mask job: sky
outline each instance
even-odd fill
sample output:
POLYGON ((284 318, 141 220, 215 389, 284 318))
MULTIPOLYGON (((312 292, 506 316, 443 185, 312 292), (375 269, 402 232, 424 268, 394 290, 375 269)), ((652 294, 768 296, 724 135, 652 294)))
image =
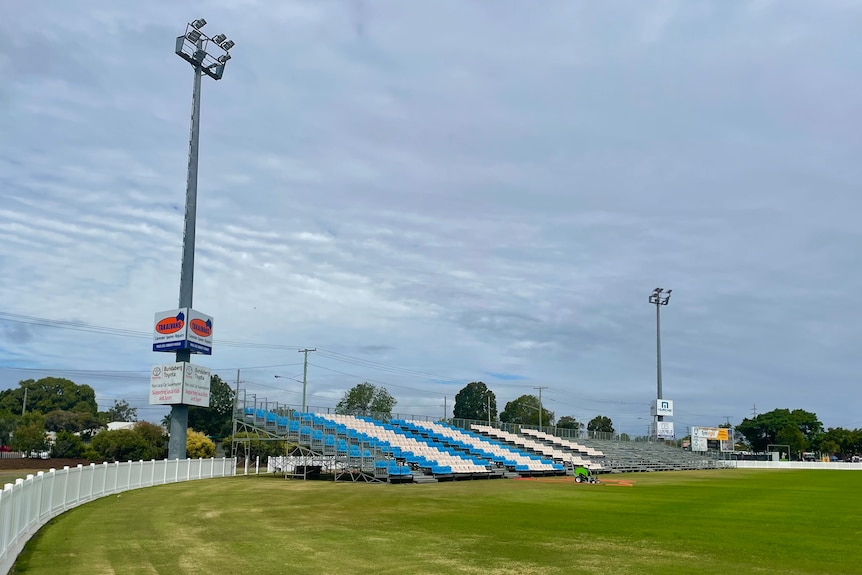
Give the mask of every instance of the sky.
POLYGON ((193 308, 214 317, 214 353, 193 359, 235 385, 238 370, 242 394, 300 405, 304 353, 308 353, 307 404, 331 409, 350 387, 368 380, 397 398, 396 413, 423 416, 450 416, 455 396, 469 381, 484 381, 495 394, 499 411, 522 394, 538 395, 556 418, 610 416, 618 432, 646 433, 656 389, 656 309, 647 300, 654 287, 674 290, 661 315, 663 398, 674 400, 677 437, 689 426, 715 426, 779 408, 813 410, 826 427, 860 428, 862 242, 862 150, 861 3, 848 1, 664 1, 332 0, 149 2, 10 0, 0 4, 0 390, 26 379, 57 375, 95 388, 100 410, 126 398, 144 419, 159 421, 168 408, 148 405, 150 368, 174 356, 151 351, 154 313, 178 307, 193 69, 173 52, 175 39, 194 18, 206 17, 205 34, 223 33, 236 42, 222 80, 203 79, 193 308))

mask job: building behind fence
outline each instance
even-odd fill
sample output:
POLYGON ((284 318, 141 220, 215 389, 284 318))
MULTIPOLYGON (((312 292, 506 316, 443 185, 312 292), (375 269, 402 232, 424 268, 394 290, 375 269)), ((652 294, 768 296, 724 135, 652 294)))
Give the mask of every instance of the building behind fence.
POLYGON ((40 472, 36 475, 28 475, 26 479, 18 479, 15 484, 6 484, 0 496, 0 573, 7 574, 27 541, 49 520, 69 509, 104 496, 139 488, 190 480, 232 476, 236 473, 236 461, 231 458, 200 459, 144 461, 82 466, 40 472))

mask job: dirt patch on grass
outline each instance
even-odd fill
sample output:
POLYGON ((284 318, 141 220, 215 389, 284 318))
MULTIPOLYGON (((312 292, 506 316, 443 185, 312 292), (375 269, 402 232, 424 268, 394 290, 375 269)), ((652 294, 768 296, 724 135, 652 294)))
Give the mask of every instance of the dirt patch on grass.
MULTIPOLYGON (((569 483, 576 484, 572 477, 562 477, 557 476, 553 477, 525 477, 515 478, 516 481, 531 481, 545 483, 569 483)), ((634 480, 624 479, 615 479, 602 477, 599 484, 584 483, 579 485, 586 487, 598 485, 609 485, 629 487, 634 487, 634 480)))

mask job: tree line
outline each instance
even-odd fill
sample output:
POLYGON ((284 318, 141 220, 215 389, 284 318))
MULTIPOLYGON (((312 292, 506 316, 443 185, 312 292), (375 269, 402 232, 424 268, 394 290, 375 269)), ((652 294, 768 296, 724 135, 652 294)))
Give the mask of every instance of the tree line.
MULTIPOLYGON (((615 433, 612 421, 608 416, 598 415, 588 422, 580 422, 572 416, 564 416, 555 422, 555 414, 542 406, 538 397, 534 395, 523 395, 507 403, 503 412, 498 414, 496 396, 483 382, 471 382, 457 393, 453 410, 453 417, 457 419, 511 423, 529 425, 553 426, 566 429, 587 430, 593 432, 615 433)), ((374 416, 384 418, 389 418, 397 402, 384 387, 378 387, 368 382, 363 382, 348 390, 336 406, 336 413, 374 416)))
MULTIPOLYGON (((137 410, 124 400, 117 400, 105 411, 98 411, 94 390, 89 385, 78 385, 68 379, 48 377, 20 381, 17 388, 0 391, 0 445, 27 453, 44 451, 48 448, 47 431, 56 433, 50 453, 55 457, 85 457, 91 460, 160 459, 167 455, 167 430, 170 424, 169 415, 159 425, 137 421, 137 410), (106 430, 107 424, 114 421, 137 422, 132 429, 106 430)), ((799 409, 777 409, 744 420, 736 427, 738 448, 760 452, 770 451, 773 446, 787 446, 796 457, 805 452, 817 452, 844 459, 862 454, 862 429, 826 428, 814 413, 799 409)), ((455 397, 453 416, 458 419, 542 426, 593 432, 615 433, 612 419, 598 414, 587 423, 570 416, 561 416, 557 422, 554 412, 546 409, 535 395, 523 395, 507 403, 503 411, 498 413, 496 396, 485 383, 479 381, 466 384, 455 397)), ((212 375, 209 408, 189 406, 189 444, 187 448, 190 457, 207 456, 215 451, 214 440, 230 444, 235 391, 217 375, 212 375)), ((390 418, 397 401, 385 388, 365 381, 346 391, 336 406, 336 413, 374 416, 380 418, 390 418)), ((255 449, 262 455, 284 453, 288 446, 274 442, 261 442, 255 449)))
POLYGON ((779 446, 788 446, 794 457, 799 458, 800 454, 807 452, 816 452, 842 459, 849 459, 862 453, 862 429, 847 429, 839 427, 825 429, 815 413, 799 409, 792 410, 784 408, 760 414, 752 418, 746 418, 734 429, 745 438, 745 446, 754 451, 765 452, 779 446))
MULTIPOLYGON (((89 385, 79 385, 65 378, 46 377, 38 380, 31 379, 20 381, 17 388, 0 391, 0 446, 29 454, 48 451, 52 457, 69 458, 85 458, 91 461, 106 461, 162 459, 167 456, 167 427, 162 426, 137 419, 137 410, 124 400, 115 400, 112 406, 103 412, 98 410, 94 391, 89 385), (113 422, 129 422, 135 425, 130 429, 107 430, 107 425, 113 422), (54 441, 49 443, 48 432, 54 432, 54 441)), ((215 440, 230 436, 235 392, 215 374, 211 379, 210 408, 189 406, 189 431, 187 439, 187 457, 211 457, 215 455, 215 440)))

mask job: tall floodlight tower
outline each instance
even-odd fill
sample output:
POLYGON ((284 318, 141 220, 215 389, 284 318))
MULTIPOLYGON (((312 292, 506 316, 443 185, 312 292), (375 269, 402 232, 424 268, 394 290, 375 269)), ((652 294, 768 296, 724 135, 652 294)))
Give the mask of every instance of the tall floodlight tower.
POLYGON ((649 303, 656 305, 656 341, 657 397, 656 402, 652 404, 651 414, 654 418, 654 434, 658 437, 673 439, 673 423, 664 421, 664 417, 673 415, 672 401, 663 399, 662 380, 660 312, 661 307, 668 305, 672 290, 665 290, 661 288, 655 288, 649 297, 649 303))
POLYGON ((223 33, 209 38, 202 30, 207 21, 201 18, 188 23, 184 35, 176 38, 175 53, 191 65, 194 73, 183 242, 178 309, 156 314, 153 351, 176 351, 176 363, 152 368, 150 403, 171 404, 170 431, 168 459, 185 459, 188 419, 188 405, 209 406, 209 371, 190 364, 191 353, 211 354, 212 330, 212 318, 193 311, 193 290, 200 112, 201 79, 204 74, 215 80, 221 79, 227 62, 231 59, 230 50, 234 45, 223 33))

